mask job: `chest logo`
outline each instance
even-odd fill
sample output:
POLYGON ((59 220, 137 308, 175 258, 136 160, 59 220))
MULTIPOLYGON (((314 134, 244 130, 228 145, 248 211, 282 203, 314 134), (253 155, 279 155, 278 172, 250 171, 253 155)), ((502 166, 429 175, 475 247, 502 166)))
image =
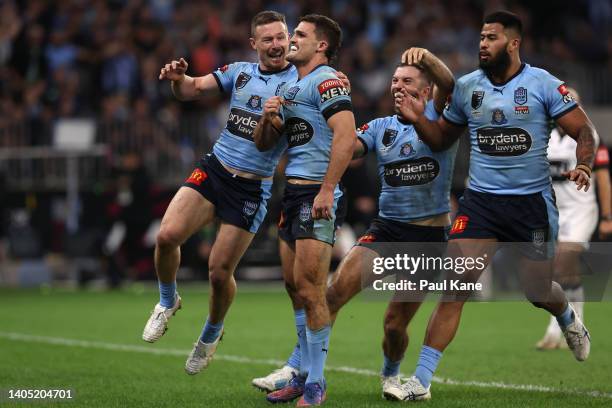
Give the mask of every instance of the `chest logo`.
POLYGON ((527 102, 528 98, 528 94, 527 89, 523 87, 518 87, 514 92, 514 100, 517 105, 523 105, 527 102))
POLYGON ((407 157, 414 153, 414 149, 411 143, 405 143, 401 145, 400 152, 400 156, 403 157, 407 157))
POLYGON ((382 142, 383 146, 388 147, 394 143, 397 137, 398 133, 398 131, 394 129, 385 129, 385 131, 383 135, 382 142))
POLYGON ((472 110, 476 110, 481 107, 482 103, 485 93, 484 91, 478 91, 474 90, 472 94, 471 104, 472 110))
POLYGON ((236 80, 235 85, 235 89, 238 90, 244 88, 245 85, 251 80, 251 76, 243 72, 241 72, 236 80))
POLYGON ((503 111, 504 110, 498 109, 494 109, 492 113, 492 118, 491 123, 495 125, 502 125, 507 123, 507 120, 503 111))
POLYGON ((289 88, 285 94, 284 97, 285 100, 294 100, 296 96, 300 89, 300 87, 299 86, 296 86, 289 88))
POLYGON ((262 108, 262 97, 258 95, 251 95, 246 105, 250 108, 254 110, 261 110, 262 108))

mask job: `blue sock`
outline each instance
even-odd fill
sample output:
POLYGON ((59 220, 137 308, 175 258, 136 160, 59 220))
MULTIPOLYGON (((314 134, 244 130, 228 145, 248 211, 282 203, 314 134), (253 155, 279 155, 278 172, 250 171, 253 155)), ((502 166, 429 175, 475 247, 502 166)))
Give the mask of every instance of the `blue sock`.
POLYGON ((300 332, 304 332, 305 326, 305 314, 303 309, 299 309, 294 311, 295 319, 296 332, 298 336, 298 342, 295 347, 291 355, 287 361, 287 365, 298 370, 300 369, 301 363, 301 351, 300 344, 299 340, 300 332))
POLYGON ((304 310, 300 309, 295 311, 296 325, 296 329, 298 337, 298 341, 300 352, 300 366, 299 370, 302 377, 306 377, 310 369, 310 356, 308 346, 306 330, 306 323, 305 325, 306 318, 304 310))
POLYGON ((568 304, 565 310, 561 315, 557 316, 556 317, 558 323, 561 328, 563 329, 570 325, 574 320, 574 314, 568 302, 568 304))
POLYGON ((328 325, 320 329, 314 331, 306 327, 306 332, 309 354, 311 360, 310 364, 311 366, 305 383, 318 383, 323 387, 325 387, 324 378, 324 368, 327 356, 329 341, 332 326, 328 325))
POLYGON ((223 326, 223 321, 216 324, 209 323, 208 317, 203 329, 200 339, 203 343, 209 344, 214 342, 218 338, 221 333, 223 326))
POLYGON ((402 360, 396 361, 397 362, 391 361, 385 354, 384 356, 384 363, 382 373, 383 376, 387 377, 391 376, 395 376, 399 374, 399 368, 402 360))
POLYGON ((174 305, 175 301, 176 289, 176 281, 169 283, 164 283, 160 281, 159 283, 160 301, 159 303, 166 308, 170 308, 174 305))
POLYGON ((436 369, 440 359, 442 355, 442 352, 430 347, 424 345, 421 350, 419 358, 415 372, 415 376, 418 378, 422 385, 426 388, 430 386, 433 375, 436 369))

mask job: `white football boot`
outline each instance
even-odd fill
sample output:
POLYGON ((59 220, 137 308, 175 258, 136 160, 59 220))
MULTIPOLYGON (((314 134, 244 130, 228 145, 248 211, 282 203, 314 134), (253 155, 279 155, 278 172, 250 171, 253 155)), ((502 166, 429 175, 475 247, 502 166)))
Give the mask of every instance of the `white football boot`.
POLYGON ((171 308, 167 308, 158 303, 155 307, 143 330, 142 339, 147 342, 152 343, 160 339, 167 330, 169 319, 176 314, 177 310, 181 309, 182 301, 177 292, 175 299, 175 303, 171 308))
POLYGON ((185 364, 185 370, 187 374, 192 375, 198 374, 203 369, 207 367, 210 363, 219 343, 223 336, 223 331, 213 343, 204 343, 199 339, 198 339, 188 357, 185 364))
POLYGON ((275 370, 267 376, 259 378, 254 378, 252 381, 252 385, 258 389, 265 392, 269 393, 284 388, 293 377, 299 375, 299 370, 292 367, 288 365, 286 365, 281 368, 275 370))
POLYGON ((588 358, 590 351, 590 336, 588 331, 576 313, 574 311, 574 321, 563 330, 564 335, 568 346, 572 351, 575 357, 579 361, 584 361, 588 358))
POLYGON ((405 391, 403 390, 399 375, 391 376, 382 376, 382 374, 380 378, 382 387, 382 394, 383 398, 393 401, 402 401, 405 396, 405 391))
POLYGON ((404 396, 403 401, 412 401, 427 400, 431 398, 430 387, 425 388, 421 383, 417 377, 413 375, 403 385, 402 383, 402 388, 404 392, 404 396))

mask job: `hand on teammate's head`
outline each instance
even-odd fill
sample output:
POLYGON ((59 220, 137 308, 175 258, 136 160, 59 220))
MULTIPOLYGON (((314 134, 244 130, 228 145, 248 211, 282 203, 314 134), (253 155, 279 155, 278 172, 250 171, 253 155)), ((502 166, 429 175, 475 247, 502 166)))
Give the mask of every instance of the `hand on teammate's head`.
POLYGON ((427 49, 416 47, 411 47, 404 52, 401 58, 401 62, 405 64, 412 65, 422 65, 424 58, 430 53, 427 49))

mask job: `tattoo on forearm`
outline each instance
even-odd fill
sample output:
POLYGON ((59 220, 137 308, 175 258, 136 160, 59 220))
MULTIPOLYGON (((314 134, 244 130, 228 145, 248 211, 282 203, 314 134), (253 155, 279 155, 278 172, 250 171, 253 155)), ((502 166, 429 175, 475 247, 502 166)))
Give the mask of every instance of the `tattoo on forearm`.
POLYGON ((588 125, 584 125, 580 130, 576 139, 577 143, 576 151, 577 163, 586 165, 592 167, 594 159, 595 153, 595 146, 594 129, 588 125))

